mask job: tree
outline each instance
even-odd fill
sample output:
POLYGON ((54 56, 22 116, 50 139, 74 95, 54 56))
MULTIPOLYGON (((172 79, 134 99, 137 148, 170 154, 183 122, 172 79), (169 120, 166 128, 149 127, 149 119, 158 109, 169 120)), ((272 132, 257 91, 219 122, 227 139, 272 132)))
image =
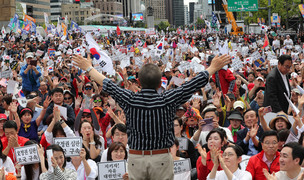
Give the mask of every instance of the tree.
MULTIPOLYGON (((274 13, 278 13, 281 18, 281 25, 283 24, 287 24, 287 20, 292 17, 298 17, 300 12, 298 6, 300 4, 300 0, 271 0, 271 5, 269 6, 271 9, 271 14, 274 13)), ((253 16, 249 17, 249 12, 242 12, 245 13, 245 20, 246 24, 255 23, 257 23, 257 18, 264 18, 266 23, 270 21, 269 19, 268 21, 268 9, 264 9, 256 12, 251 12, 253 16)), ((259 7, 268 7, 268 0, 260 0, 259 7)))
POLYGON ((134 27, 143 28, 145 27, 145 23, 142 21, 137 21, 134 26, 134 27))
POLYGON ((162 21, 158 24, 157 30, 158 28, 158 31, 162 31, 160 30, 166 31, 167 27, 171 26, 170 25, 169 22, 165 21, 166 22, 162 21))
POLYGON ((196 23, 195 22, 197 29, 202 29, 205 25, 205 21, 203 19, 199 18, 197 18, 196 23))

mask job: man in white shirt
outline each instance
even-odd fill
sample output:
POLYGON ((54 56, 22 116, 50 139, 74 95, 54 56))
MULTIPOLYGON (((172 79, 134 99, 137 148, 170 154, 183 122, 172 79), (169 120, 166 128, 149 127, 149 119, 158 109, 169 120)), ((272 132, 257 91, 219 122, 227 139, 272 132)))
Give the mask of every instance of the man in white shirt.
MULTIPOLYGON (((213 104, 210 104, 206 106, 202 113, 203 118, 205 119, 212 118, 212 124, 213 128, 220 128, 224 130, 225 130, 227 137, 229 141, 233 142, 233 139, 231 131, 227 128, 219 126, 218 122, 219 120, 217 109, 213 104)), ((200 143, 202 145, 206 144, 206 138, 208 134, 211 131, 203 131, 203 126, 205 123, 205 121, 203 120, 202 119, 199 123, 199 128, 194 134, 190 140, 196 145, 198 143, 200 143)))
POLYGON ((288 49, 292 49, 293 44, 294 44, 292 40, 292 38, 291 40, 289 35, 286 36, 287 39, 284 40, 284 46, 288 47, 286 48, 288 49))
MULTIPOLYGON (((304 149, 301 145, 296 142, 291 142, 286 144, 285 144, 282 150, 281 149, 280 157, 279 162, 280 160, 280 171, 276 172, 275 175, 277 179, 284 180, 297 180, 298 178, 302 173, 304 169, 301 166, 304 156, 304 149)), ((271 176, 274 176, 268 173, 268 170, 264 170, 264 173, 267 179, 271 179, 271 176)))
MULTIPOLYGON (((127 133, 127 129, 125 124, 119 123, 112 127, 111 132, 113 140, 113 142, 120 142, 124 144, 127 150, 128 153, 129 151, 129 147, 127 143, 128 142, 127 133)), ((101 162, 106 162, 107 160, 107 158, 108 148, 102 153, 101 162)))

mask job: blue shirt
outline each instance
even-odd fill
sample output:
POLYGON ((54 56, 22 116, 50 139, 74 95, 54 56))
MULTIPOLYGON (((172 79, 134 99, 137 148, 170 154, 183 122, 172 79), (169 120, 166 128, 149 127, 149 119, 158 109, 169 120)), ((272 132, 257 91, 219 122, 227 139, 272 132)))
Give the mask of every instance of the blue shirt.
POLYGON ((24 90, 31 91, 38 91, 38 89, 40 86, 39 78, 41 75, 41 70, 40 66, 36 66, 37 70, 39 73, 36 75, 35 71, 31 69, 25 74, 24 72, 26 69, 28 65, 27 63, 26 65, 22 66, 20 71, 20 75, 22 78, 22 87, 24 90))

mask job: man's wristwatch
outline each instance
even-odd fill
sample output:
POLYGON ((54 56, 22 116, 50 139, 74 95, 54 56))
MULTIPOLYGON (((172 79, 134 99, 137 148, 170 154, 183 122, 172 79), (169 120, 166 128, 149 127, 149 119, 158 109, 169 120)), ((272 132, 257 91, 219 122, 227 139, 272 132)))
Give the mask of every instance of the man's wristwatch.
POLYGON ((62 118, 60 121, 59 119, 60 124, 63 124, 65 122, 62 118))
POLYGON ((88 68, 87 68, 86 72, 88 72, 88 73, 94 68, 91 66, 88 68))

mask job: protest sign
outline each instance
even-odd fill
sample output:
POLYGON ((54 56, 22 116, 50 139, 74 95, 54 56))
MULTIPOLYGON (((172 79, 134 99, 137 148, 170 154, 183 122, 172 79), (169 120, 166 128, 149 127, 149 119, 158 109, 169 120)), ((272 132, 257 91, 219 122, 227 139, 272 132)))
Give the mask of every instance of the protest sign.
POLYGON ((67 119, 67 108, 62 106, 58 105, 55 104, 55 107, 59 107, 57 108, 60 110, 60 114, 66 121, 67 119))
POLYGON ((65 156, 69 157, 74 156, 79 156, 80 152, 81 147, 82 149, 82 138, 80 137, 69 137, 63 138, 63 137, 61 138, 54 138, 54 144, 57 144, 62 147, 65 153, 65 156))
POLYGON ((102 162, 98 163, 98 174, 99 180, 107 180, 122 179, 123 176, 126 172, 126 161, 124 160, 120 161, 118 161, 102 162))
POLYGON ((39 158, 37 146, 36 144, 31 144, 33 145, 29 145, 21 147, 15 147, 14 150, 16 158, 16 161, 21 165, 32 164, 39 163, 40 162, 40 158, 39 158))
POLYGON ((186 172, 191 171, 191 166, 190 159, 182 159, 184 160, 180 160, 174 161, 174 174, 178 174, 186 172))
POLYGON ((50 58, 55 56, 56 50, 54 49, 48 49, 48 54, 50 58))
POLYGON ((179 150, 188 150, 188 139, 186 138, 180 137, 182 138, 177 138, 179 142, 179 150))
POLYGON ((2 71, 1 74, 1 78, 7 78, 5 79, 10 78, 10 76, 12 72, 12 70, 5 70, 7 71, 2 71))
POLYGON ((258 67, 262 65, 265 61, 258 51, 255 51, 255 52, 251 54, 252 60, 253 60, 255 65, 258 67))

